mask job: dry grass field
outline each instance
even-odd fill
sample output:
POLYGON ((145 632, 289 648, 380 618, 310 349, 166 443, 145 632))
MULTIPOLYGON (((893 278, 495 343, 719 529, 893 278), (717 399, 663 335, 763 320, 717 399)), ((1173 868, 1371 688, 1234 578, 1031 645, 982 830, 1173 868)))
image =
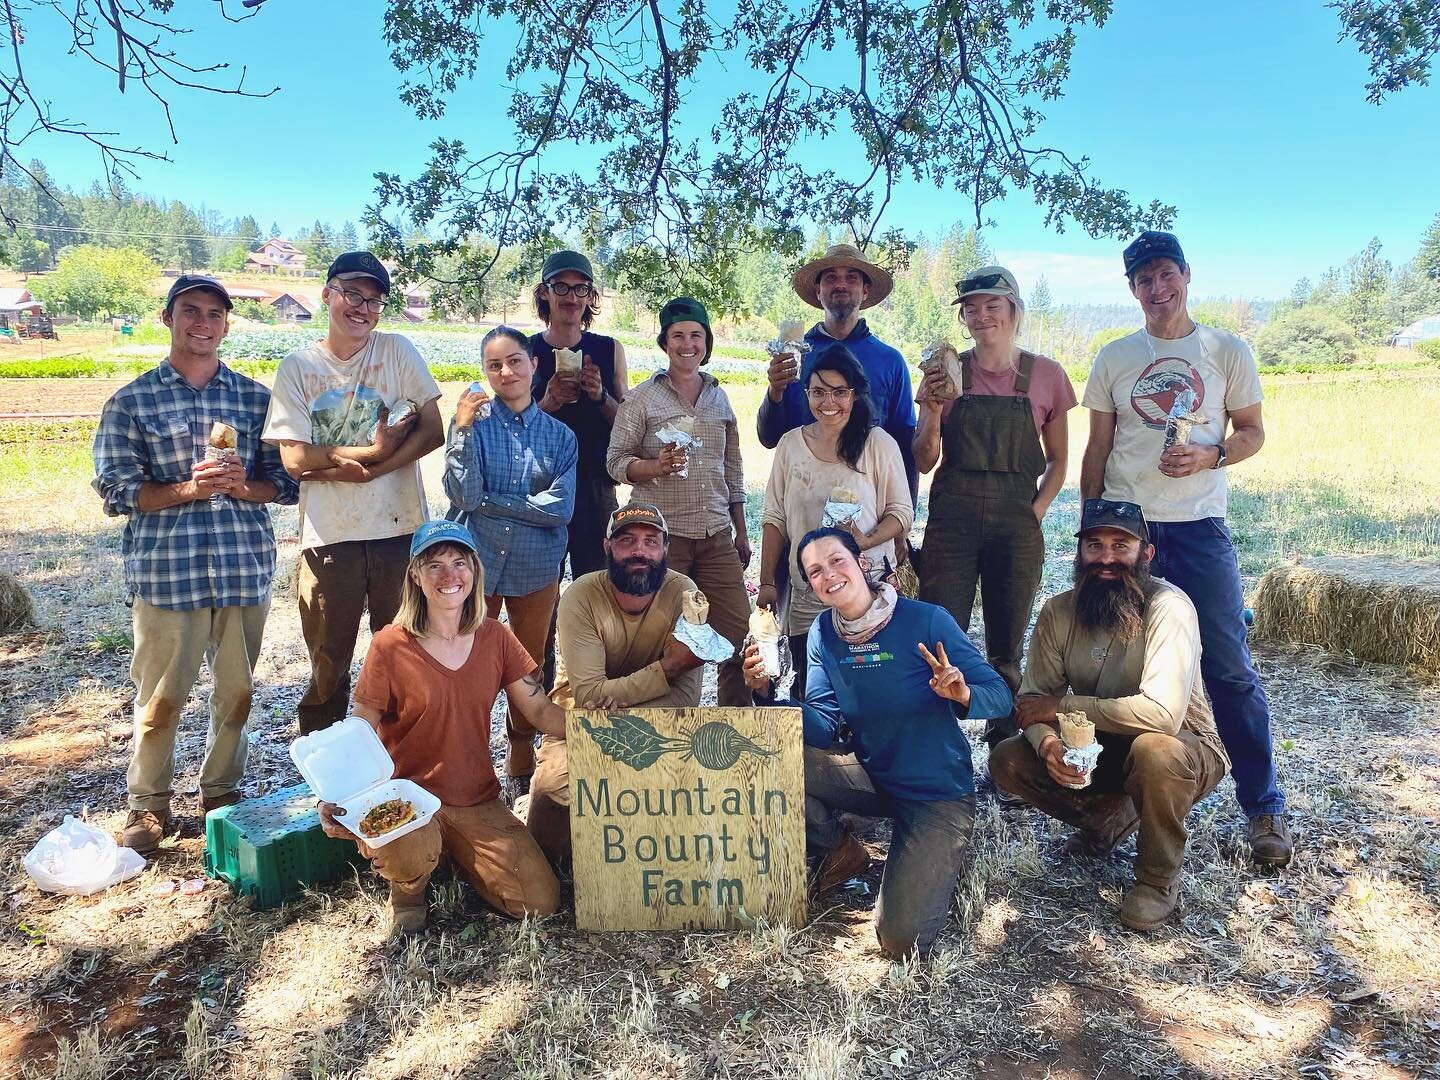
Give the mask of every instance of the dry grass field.
MULTIPOLYGON (((1258 651, 1299 848, 1294 865, 1278 875, 1253 871, 1229 781, 1195 811, 1181 912, 1169 928, 1149 937, 1124 931, 1115 919, 1134 845, 1101 864, 1062 859, 1064 829, 982 802, 974 852, 937 951, 929 961, 895 966, 877 956, 870 921, 879 869, 812 908, 810 925, 722 934, 596 934, 577 931, 568 913, 535 925, 502 922, 445 873, 437 876, 433 928, 413 940, 386 941, 380 888, 369 872, 261 913, 214 881, 194 895, 176 887, 202 875, 196 775, 203 742, 204 676, 189 704, 180 743, 176 809, 185 825, 137 878, 85 900, 40 894, 21 870, 22 855, 68 812, 119 828, 129 742, 128 623, 119 563, 119 522, 105 519, 91 490, 87 430, 0 424, 0 568, 17 573, 37 598, 41 629, 0 638, 0 948, 0 1075, 61 1078, 848 1077, 1426 1077, 1440 1070, 1440 688, 1302 646, 1258 651)), ((1268 444, 1260 457, 1233 470, 1232 520, 1249 578, 1290 554, 1361 551, 1440 556, 1436 509, 1440 504, 1440 378, 1327 378, 1267 382, 1268 444)), ((282 565, 261 663, 246 791, 253 796, 297 781, 286 751, 307 669, 287 574, 296 554, 294 510, 277 513, 282 565)), ((1065 586, 1077 505, 1070 485, 1048 523, 1047 593, 1065 586)), ((746 460, 754 501, 770 459, 747 435, 746 460)), ((738 414, 752 417, 759 387, 733 389, 738 414)), ((1085 419, 1078 411, 1073 441, 1076 467, 1085 419)), ((885 832, 866 835, 883 858, 885 832)))

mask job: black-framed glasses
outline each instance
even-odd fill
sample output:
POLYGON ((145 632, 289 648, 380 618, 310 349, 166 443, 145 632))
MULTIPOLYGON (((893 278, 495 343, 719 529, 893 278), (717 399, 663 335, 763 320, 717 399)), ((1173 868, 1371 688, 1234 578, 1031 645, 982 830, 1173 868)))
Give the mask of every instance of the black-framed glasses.
POLYGON ((363 308, 368 312, 377 314, 382 312, 387 302, 385 297, 370 298, 357 291, 343 287, 337 286, 333 290, 338 292, 348 305, 355 308, 363 308))
POLYGON ((1004 277, 1000 272, 969 277, 956 284, 957 293, 962 295, 974 291, 993 288, 1004 281, 1004 277))
POLYGON ((850 400, 854 393, 854 389, 850 387, 831 388, 827 387, 811 387, 805 391, 811 401, 820 402, 832 399, 838 403, 850 400))
POLYGON ((564 296, 573 295, 582 300, 598 295, 598 290, 588 284, 577 284, 573 285, 557 281, 547 283, 547 288, 557 296, 564 296))

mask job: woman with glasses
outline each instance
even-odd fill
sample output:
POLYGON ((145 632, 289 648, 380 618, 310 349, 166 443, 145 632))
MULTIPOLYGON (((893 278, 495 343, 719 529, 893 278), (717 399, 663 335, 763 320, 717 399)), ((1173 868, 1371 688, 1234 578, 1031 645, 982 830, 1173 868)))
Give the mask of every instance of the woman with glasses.
MULTIPOLYGON (((776 574, 785 549, 800 537, 824 524, 826 502, 859 505, 859 513, 837 524, 851 534, 876 571, 895 564, 895 541, 907 534, 914 517, 903 459, 895 439, 878 426, 865 371, 847 347, 839 345, 822 352, 809 368, 805 391, 814 422, 786 432, 777 444, 766 492, 762 523, 759 606, 777 610, 776 574)), ((794 698, 803 697, 806 676, 805 637, 824 604, 803 578, 790 576, 783 621, 796 671, 794 698)))
MULTIPOLYGON (((1023 302, 1014 276, 1002 267, 984 267, 958 284, 955 303, 975 346, 961 355, 962 386, 952 387, 943 369, 927 373, 916 401, 921 407, 913 446, 918 468, 925 473, 940 465, 929 494, 929 515, 920 567, 920 599, 945 607, 967 633, 978 583, 982 599, 987 659, 1014 691, 1020 684, 1023 641, 1043 569, 1044 543, 1041 522, 1064 482, 1068 443, 1067 412, 1076 405, 1076 396, 1064 369, 1054 360, 1020 349, 1015 342, 1023 316, 1023 302)), ((989 747, 1018 732, 1012 716, 989 722, 984 736, 989 747)))

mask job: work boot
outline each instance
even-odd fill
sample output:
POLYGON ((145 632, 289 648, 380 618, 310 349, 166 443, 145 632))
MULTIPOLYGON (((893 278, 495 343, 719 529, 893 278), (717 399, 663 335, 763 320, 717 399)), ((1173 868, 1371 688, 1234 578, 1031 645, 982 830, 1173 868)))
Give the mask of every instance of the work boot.
POLYGON ((235 804, 242 800, 242 796, 239 791, 234 790, 212 797, 202 796, 201 801, 202 815, 221 808, 235 804))
POLYGON ((1291 861, 1293 848, 1289 826, 1283 815, 1264 814, 1248 819, 1248 836, 1254 862, 1266 866, 1283 867, 1291 861))
POLYGON ((391 937, 417 933, 423 930, 427 924, 428 910, 424 888, 417 895, 400 892, 392 883, 387 908, 390 918, 390 927, 389 932, 391 937))
POLYGON ((1139 821, 1137 816, 1127 825, 1123 825, 1117 833, 1107 835, 1088 828, 1078 828, 1066 839, 1061 849, 1062 856, 1068 858, 1084 858, 1105 859, 1123 842, 1138 829, 1139 821))
POLYGON ((128 814, 120 844, 143 855, 148 855, 157 850, 165 834, 171 826, 171 815, 168 808, 160 811, 133 809, 128 814))
POLYGON ((814 893, 818 896, 840 885, 865 872, 871 863, 869 853, 853 834, 847 831, 842 841, 823 858, 815 874, 814 893))
POLYGON ((975 782, 976 795, 992 797, 1000 810, 1012 810, 1026 808, 1030 805, 1023 799, 1009 793, 1000 788, 995 782, 987 767, 984 767, 975 782))
POLYGON ((1164 888, 1137 881, 1122 903, 1119 916, 1122 923, 1133 930, 1147 932, 1157 929, 1167 921, 1177 906, 1179 895, 1179 885, 1177 881, 1164 888))

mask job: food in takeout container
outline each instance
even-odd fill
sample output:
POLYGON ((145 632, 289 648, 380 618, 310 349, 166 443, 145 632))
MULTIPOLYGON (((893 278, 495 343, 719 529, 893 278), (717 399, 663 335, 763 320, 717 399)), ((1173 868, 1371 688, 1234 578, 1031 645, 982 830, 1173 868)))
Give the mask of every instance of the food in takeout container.
POLYGON ((704 593, 698 589, 683 591, 682 596, 682 615, 688 621, 695 624, 707 623, 710 606, 704 593))
POLYGON ((963 374, 959 354, 949 340, 938 339, 922 352, 919 367, 928 374, 936 370, 944 371, 946 378, 945 386, 939 396, 939 400, 948 400, 958 397, 963 389, 963 374))
POLYGON ((426 825, 440 808, 440 799, 409 779, 393 778, 394 764, 374 730, 363 718, 349 717, 323 730, 295 739, 289 753, 301 774, 319 799, 339 805, 345 812, 334 819, 373 850, 426 825), (392 804, 377 816, 390 828, 375 835, 366 834, 364 827, 373 810, 392 804), (407 804, 414 813, 405 820, 403 811, 397 815, 395 803, 407 804))
POLYGON ((822 526, 827 527, 842 526, 854 521, 862 511, 861 496, 857 490, 847 485, 838 485, 833 487, 824 506, 822 516, 822 526))
POLYGON ((1077 789, 1087 787, 1091 781, 1090 774, 1098 760, 1102 747, 1096 740, 1094 724, 1083 711, 1057 713, 1057 718, 1061 740, 1066 748, 1062 758, 1065 764, 1085 774, 1084 783, 1071 786, 1077 789))
POLYGON ((583 355, 579 349, 557 348, 554 352, 555 358, 556 372, 569 374, 581 372, 583 364, 583 355))
POLYGON ((405 800, 397 798, 374 805, 365 814, 358 826, 360 833, 367 837, 377 837, 398 828, 414 819, 417 813, 413 804, 405 800))

